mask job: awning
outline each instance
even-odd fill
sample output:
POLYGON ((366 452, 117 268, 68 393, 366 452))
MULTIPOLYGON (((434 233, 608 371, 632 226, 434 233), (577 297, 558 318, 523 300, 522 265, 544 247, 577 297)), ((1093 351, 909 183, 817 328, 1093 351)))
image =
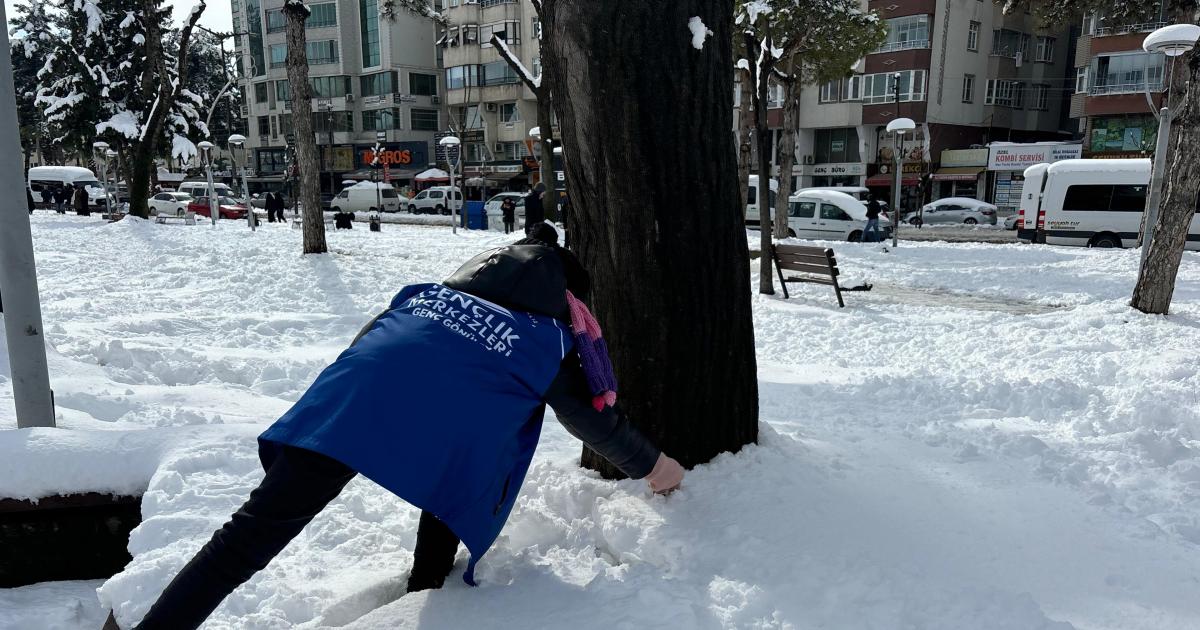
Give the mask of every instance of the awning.
MULTIPOLYGON (((890 187, 893 183, 894 179, 894 175, 890 174, 878 174, 867 178, 866 182, 866 186, 871 187, 890 187)), ((901 186, 915 186, 920 184, 920 177, 915 174, 903 174, 901 186)))
POLYGON ((973 167, 948 167, 939 169, 932 174, 932 179, 938 181, 975 181, 986 167, 973 167))
POLYGON ((430 181, 449 181, 449 174, 441 169, 434 168, 430 168, 416 175, 414 179, 419 182, 430 181))

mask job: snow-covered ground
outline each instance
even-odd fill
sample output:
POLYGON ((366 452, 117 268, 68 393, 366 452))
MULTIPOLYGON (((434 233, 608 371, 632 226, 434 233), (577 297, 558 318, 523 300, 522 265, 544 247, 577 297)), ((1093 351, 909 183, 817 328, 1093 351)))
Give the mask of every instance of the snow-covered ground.
MULTIPOLYGON (((415 535, 417 511, 371 483, 358 478, 271 566, 229 597, 205 628, 719 628, 1171 630, 1200 627, 1200 361, 1200 255, 1186 253, 1171 317, 1142 316, 1125 306, 1137 264, 1137 252, 987 244, 907 243, 887 254, 877 245, 836 243, 846 284, 873 283, 872 292, 846 294, 847 308, 839 310, 828 287, 792 284, 793 298, 754 296, 762 414, 761 443, 689 472, 683 489, 667 498, 651 496, 640 481, 606 482, 576 467, 580 445, 554 422, 547 423, 537 457, 507 528, 476 571, 482 586, 471 590, 454 575, 443 590, 401 597, 415 535)), ((110 225, 92 219, 36 213, 33 219, 52 375, 62 430, 0 431, 0 493, 66 488, 84 478, 115 489, 146 482, 142 524, 130 538, 130 567, 108 581, 45 584, 0 591, 0 628, 96 628, 110 605, 127 627, 147 610, 161 588, 261 480, 253 437, 285 409, 391 295, 406 283, 441 279, 472 253, 507 240, 503 235, 414 226, 330 233, 331 255, 300 257, 299 231, 268 223, 253 235, 238 222, 183 227, 128 220, 110 225)), ((0 366, 0 428, 15 425, 6 364, 0 366)))

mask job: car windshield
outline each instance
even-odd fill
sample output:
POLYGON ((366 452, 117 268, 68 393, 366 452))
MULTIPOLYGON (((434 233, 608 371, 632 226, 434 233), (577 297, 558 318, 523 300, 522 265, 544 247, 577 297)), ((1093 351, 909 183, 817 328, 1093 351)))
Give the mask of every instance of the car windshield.
POLYGON ((187 201, 192 199, 191 195, 184 193, 170 193, 175 199, 183 201, 187 201))
POLYGON ((240 202, 238 200, 228 197, 220 197, 219 201, 221 205, 228 205, 233 206, 240 205, 240 202))
POLYGON ((396 190, 392 188, 381 188, 381 194, 382 198, 389 199, 397 198, 398 194, 396 190))
POLYGON ((81 182, 78 182, 78 184, 86 189, 95 189, 98 191, 102 191, 103 189, 102 185, 96 181, 85 181, 81 182))

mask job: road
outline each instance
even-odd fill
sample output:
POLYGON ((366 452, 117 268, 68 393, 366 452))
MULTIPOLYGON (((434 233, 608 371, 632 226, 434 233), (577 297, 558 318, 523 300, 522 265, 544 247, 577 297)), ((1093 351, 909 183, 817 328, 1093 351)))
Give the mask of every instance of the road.
POLYGON ((1018 242, 1015 230, 1005 230, 1001 227, 964 226, 927 226, 919 229, 902 223, 899 232, 899 240, 960 242, 980 242, 1001 244, 1018 242))

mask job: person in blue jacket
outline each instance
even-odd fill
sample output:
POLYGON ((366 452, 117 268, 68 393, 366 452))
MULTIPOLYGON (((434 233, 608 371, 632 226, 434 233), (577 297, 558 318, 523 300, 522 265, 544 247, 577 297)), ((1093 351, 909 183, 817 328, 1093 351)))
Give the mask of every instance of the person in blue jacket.
POLYGON ((568 431, 632 478, 645 478, 653 492, 668 493, 682 482, 683 467, 655 447, 615 408, 616 386, 601 332, 584 304, 591 290, 588 274, 572 254, 558 245, 555 229, 543 223, 527 239, 477 255, 441 283, 406 286, 319 377, 296 404, 259 437, 260 457, 267 474, 246 502, 169 584, 137 628, 174 630, 198 627, 228 594, 267 564, 359 473, 422 509, 407 591, 440 588, 452 569, 460 539, 471 554, 463 579, 474 586, 474 566, 498 536, 515 502, 538 440, 546 404, 568 431))

